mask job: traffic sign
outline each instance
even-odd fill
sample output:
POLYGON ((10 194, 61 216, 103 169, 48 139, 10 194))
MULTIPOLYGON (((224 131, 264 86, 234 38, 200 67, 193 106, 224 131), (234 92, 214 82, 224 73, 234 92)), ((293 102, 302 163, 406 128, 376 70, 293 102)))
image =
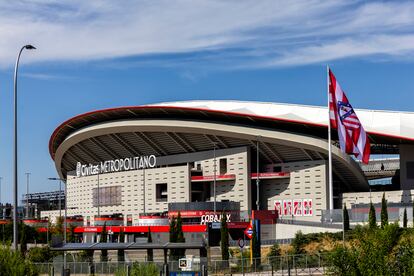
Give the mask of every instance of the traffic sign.
POLYGON ((221 223, 219 222, 212 222, 212 229, 220 229, 221 227, 221 223))
POLYGON ((244 232, 246 236, 250 239, 252 238, 253 233, 253 229, 251 225, 249 225, 245 230, 244 232))
POLYGON ((240 238, 238 241, 238 246, 239 244, 240 249, 244 249, 242 248, 246 245, 245 244, 244 240, 240 238))
POLYGON ((192 268, 191 267, 191 259, 184 258, 180 258, 182 259, 179 259, 179 268, 184 269, 192 268))

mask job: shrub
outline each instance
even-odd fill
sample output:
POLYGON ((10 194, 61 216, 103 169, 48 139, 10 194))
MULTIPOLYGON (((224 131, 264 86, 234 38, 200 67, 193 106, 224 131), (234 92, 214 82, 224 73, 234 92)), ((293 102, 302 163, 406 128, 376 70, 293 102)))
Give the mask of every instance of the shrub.
POLYGON ((54 258, 53 257, 57 256, 57 253, 50 250, 51 249, 48 246, 44 247, 34 247, 29 249, 27 257, 31 262, 38 263, 48 262, 50 261, 54 258))
POLYGON ((293 254, 302 254, 304 253, 304 249, 303 247, 310 242, 310 239, 300 231, 299 231, 297 232, 296 232, 295 236, 291 244, 293 248, 293 254))
POLYGON ((390 224, 383 227, 374 229, 360 228, 354 233, 354 240, 350 242, 348 247, 337 246, 334 251, 330 253, 329 260, 331 265, 330 270, 335 275, 413 275, 414 269, 414 264, 413 260, 414 252, 414 247, 410 232, 402 230, 397 224, 390 224))
MULTIPOLYGON (((157 266, 153 263, 134 263, 131 268, 130 273, 131 276, 158 276, 160 272, 157 266)), ((126 269, 119 269, 115 274, 115 276, 126 276, 127 274, 126 269)))
POLYGON ((0 248, 0 275, 18 275, 33 276, 38 274, 34 265, 29 261, 24 259, 24 257, 18 252, 13 251, 6 247, 4 248, 0 248))

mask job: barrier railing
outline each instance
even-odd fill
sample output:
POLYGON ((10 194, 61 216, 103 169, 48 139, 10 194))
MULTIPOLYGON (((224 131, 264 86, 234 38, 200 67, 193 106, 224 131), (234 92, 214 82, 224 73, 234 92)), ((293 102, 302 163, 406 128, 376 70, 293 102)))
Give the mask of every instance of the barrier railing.
MULTIPOLYGON (((327 254, 316 254, 314 255, 291 255, 272 257, 255 258, 251 260, 248 258, 232 258, 228 261, 216 260, 203 260, 209 275, 306 275, 325 275, 329 274, 329 264, 327 254)), ((91 263, 85 262, 68 262, 67 267, 70 271, 70 275, 127 275, 127 271, 132 268, 134 262, 95 262, 91 263)), ((40 275, 62 275, 63 263, 58 262, 52 263, 35 263, 36 267, 40 275)), ((191 271, 202 272, 202 266, 199 261, 193 261, 191 266, 188 269, 180 270, 178 261, 168 261, 168 267, 169 271, 191 271)), ((134 263, 142 266, 141 270, 149 267, 154 275, 163 275, 163 262, 148 262, 134 263)))

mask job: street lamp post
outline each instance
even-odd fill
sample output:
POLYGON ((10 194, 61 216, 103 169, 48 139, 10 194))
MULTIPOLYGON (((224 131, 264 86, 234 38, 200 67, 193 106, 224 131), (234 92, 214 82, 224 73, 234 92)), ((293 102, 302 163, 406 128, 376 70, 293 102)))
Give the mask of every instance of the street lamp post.
POLYGON ((4 213, 3 212, 3 207, 1 199, 1 193, 2 181, 3 177, 0 177, 0 208, 1 206, 0 211, 0 217, 1 219, 5 218, 3 216, 4 213))
POLYGON ((18 193, 18 170, 17 166, 18 162, 17 149, 17 137, 18 139, 17 123, 17 75, 20 57, 24 49, 30 50, 37 49, 31 45, 26 45, 21 48, 17 57, 15 65, 14 78, 14 158, 13 162, 14 170, 13 169, 14 180, 13 193, 14 191, 13 200, 13 248, 16 252, 18 249, 18 238, 17 217, 18 193))
POLYGON ((26 219, 30 218, 29 217, 29 178, 31 173, 27 172, 28 173, 25 173, 27 178, 26 187, 26 219))
POLYGON ((2 181, 3 177, 0 176, 0 205, 1 203, 1 193, 2 181))
POLYGON ((259 157, 260 150, 259 147, 259 138, 258 136, 256 148, 257 148, 257 157, 256 155, 257 162, 256 166, 257 164, 256 172, 257 170, 256 185, 256 206, 257 210, 260 210, 260 181, 259 177, 260 171, 259 173, 260 168, 259 163, 260 162, 259 157))
POLYGON ((216 215, 216 143, 214 143, 213 156, 213 169, 214 173, 213 184, 214 202, 214 215, 216 215))

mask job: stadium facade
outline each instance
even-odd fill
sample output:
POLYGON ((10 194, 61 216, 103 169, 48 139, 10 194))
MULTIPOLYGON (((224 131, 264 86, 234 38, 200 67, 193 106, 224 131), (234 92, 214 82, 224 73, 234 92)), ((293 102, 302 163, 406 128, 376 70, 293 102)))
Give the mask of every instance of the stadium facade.
MULTIPOLYGON (((144 231, 144 227, 149 225, 163 227, 169 223, 167 218, 180 213, 188 227, 192 225, 202 232, 200 225, 219 220, 223 214, 234 229, 244 230, 253 210, 261 210, 255 215, 270 219, 272 224, 278 213, 279 218, 307 222, 321 222, 324 211, 331 208, 340 209, 343 203, 357 203, 352 193, 362 195, 358 203, 367 201, 370 189, 369 180, 390 176, 396 190, 414 190, 414 113, 367 110, 355 110, 371 140, 371 153, 383 156, 400 156, 396 159, 397 167, 390 170, 377 162, 378 169, 362 166, 351 157, 341 152, 337 144, 332 147, 333 165, 333 184, 334 206, 329 206, 327 122, 329 113, 325 107, 270 103, 227 101, 187 101, 115 108, 95 111, 76 116, 62 123, 52 134, 49 145, 50 153, 60 177, 66 180, 68 216, 81 216, 84 220, 84 233, 90 227, 106 225, 139 227, 133 231, 144 231)), ((58 211, 43 211, 42 216, 55 220, 58 211)), ((333 132, 333 141, 338 140, 333 132)))

